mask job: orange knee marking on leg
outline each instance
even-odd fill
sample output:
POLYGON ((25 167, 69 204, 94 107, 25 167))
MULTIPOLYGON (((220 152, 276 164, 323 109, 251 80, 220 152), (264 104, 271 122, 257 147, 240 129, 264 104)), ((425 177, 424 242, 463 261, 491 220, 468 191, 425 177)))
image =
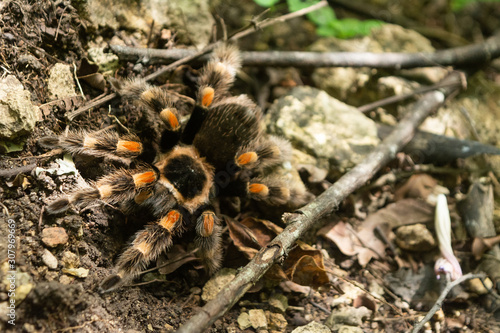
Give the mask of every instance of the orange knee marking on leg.
POLYGON ((133 176, 134 183, 136 188, 139 188, 147 185, 155 181, 156 179, 156 174, 152 171, 147 171, 147 172, 135 174, 133 176))
POLYGON ((170 231, 174 228, 176 224, 180 219, 181 215, 178 211, 174 210, 171 210, 165 217, 161 218, 158 224, 165 229, 169 231, 170 231))
POLYGON ((201 236, 206 237, 212 235, 215 221, 214 214, 215 213, 209 212, 211 213, 207 213, 203 214, 203 228, 201 236))
POLYGON ((132 141, 130 141, 118 140, 116 150, 119 152, 131 152, 139 154, 142 152, 142 144, 138 142, 132 141))
POLYGON ((160 117, 164 123, 169 125, 173 130, 175 130, 179 129, 180 125, 178 119, 175 114, 174 111, 176 110, 169 108, 164 108, 160 113, 160 117))
POLYGON ((267 196, 269 192, 269 188, 266 185, 257 183, 254 183, 249 185, 249 192, 254 194, 258 194, 262 196, 267 196))
POLYGON ((240 167, 241 166, 256 162, 258 160, 258 156, 256 152, 251 151, 251 152, 244 153, 237 157, 237 163, 240 167))
POLYGON ((143 241, 134 245, 134 248, 141 252, 144 256, 145 255, 149 252, 151 248, 151 244, 145 241, 143 241))
POLYGON ((201 94, 201 102, 202 106, 206 107, 210 106, 213 101, 215 92, 214 93, 214 89, 211 87, 206 87, 202 89, 201 94))

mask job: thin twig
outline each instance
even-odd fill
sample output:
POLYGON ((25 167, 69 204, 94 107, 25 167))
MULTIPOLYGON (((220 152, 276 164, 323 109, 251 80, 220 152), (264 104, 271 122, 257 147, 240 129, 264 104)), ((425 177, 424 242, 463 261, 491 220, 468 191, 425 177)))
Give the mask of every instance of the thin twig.
POLYGON ((36 163, 31 163, 33 164, 30 164, 10 169, 6 169, 0 170, 0 178, 9 178, 14 177, 22 173, 28 173, 32 171, 32 170, 36 168, 36 163))
POLYGON ((405 316, 404 315, 401 310, 394 305, 387 302, 383 297, 375 295, 365 288, 359 283, 356 281, 350 280, 343 277, 328 269, 325 271, 333 275, 337 278, 341 280, 346 283, 348 283, 361 290, 371 296, 378 301, 386 305, 392 309, 393 311, 401 316, 405 316))
MULTIPOLYGON (((316 4, 289 14, 255 23, 251 25, 247 28, 232 35, 228 40, 228 41, 233 42, 254 32, 258 29, 264 28, 276 23, 285 21, 297 17, 302 16, 328 5, 326 1, 321 1, 316 4)), ((149 81, 153 80, 173 70, 181 65, 183 65, 203 55, 214 50, 217 46, 222 45, 225 41, 218 41, 208 45, 200 51, 191 54, 187 56, 183 57, 145 77, 144 80, 149 81)), ((72 112, 67 114, 67 116, 70 121, 84 112, 94 107, 97 107, 112 100, 116 97, 118 97, 118 93, 112 93, 99 100, 84 106, 72 112)))
MULTIPOLYGON (((284 51, 241 52, 242 63, 246 66, 295 67, 307 67, 311 68, 324 67, 365 67, 391 69, 403 69, 419 67, 440 66, 451 66, 458 67, 475 66, 487 62, 500 55, 500 36, 493 36, 484 42, 476 44, 437 51, 433 53, 405 53, 387 52, 383 53, 361 52, 306 52, 284 51)), ((151 49, 131 47, 116 45, 110 45, 110 49, 122 60, 133 61, 144 58, 148 59, 151 64, 166 63, 174 61, 175 64, 185 58, 198 57, 200 61, 206 61, 208 57, 199 57, 204 54, 205 50, 197 52, 193 50, 179 49, 151 49)), ((208 46, 211 50, 216 46, 212 44, 208 46)))
POLYGON ((441 307, 444 300, 450 291, 456 286, 466 281, 477 278, 483 279, 487 276, 483 273, 476 274, 470 273, 462 276, 456 280, 452 282, 449 280, 447 280, 447 283, 441 294, 433 306, 423 319, 413 328, 412 333, 418 333, 422 328, 432 317, 441 307))
POLYGON ((399 95, 392 96, 358 107, 358 110, 363 113, 365 113, 380 107, 396 103, 423 93, 437 89, 441 87, 439 84, 433 84, 433 85, 416 89, 408 93, 399 95))
POLYGON ((341 178, 313 201, 293 214, 288 214, 284 216, 287 226, 280 234, 265 247, 261 249, 247 265, 241 269, 238 275, 220 292, 182 326, 178 329, 176 333, 199 332, 204 331, 236 303, 264 274, 271 266, 289 252, 296 240, 324 216, 336 210, 347 196, 370 180, 375 174, 379 170, 396 156, 396 153, 410 141, 417 128, 429 114, 442 105, 446 97, 461 86, 460 74, 453 72, 442 81, 445 82, 457 82, 456 88, 443 88, 443 92, 435 91, 425 94, 413 107, 384 141, 359 164, 341 178))

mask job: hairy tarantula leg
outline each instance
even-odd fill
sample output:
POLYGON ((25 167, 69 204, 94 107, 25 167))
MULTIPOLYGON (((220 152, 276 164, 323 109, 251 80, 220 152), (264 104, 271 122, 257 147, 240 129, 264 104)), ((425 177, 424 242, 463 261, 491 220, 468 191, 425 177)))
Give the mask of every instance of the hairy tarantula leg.
POLYGON ((130 164, 131 160, 142 154, 143 149, 142 145, 137 135, 129 134, 121 136, 117 133, 113 131, 105 131, 97 133, 92 133, 81 131, 72 131, 66 136, 49 136, 41 138, 38 142, 43 146, 49 148, 61 148, 65 151, 71 153, 90 155, 98 157, 102 157, 119 161, 123 163, 130 164))
POLYGON ((120 95, 135 101, 149 112, 158 114, 163 123, 166 125, 168 131, 179 134, 181 126, 179 119, 179 114, 171 100, 171 96, 166 90, 159 87, 150 86, 146 81, 139 79, 126 81, 112 80, 111 82, 113 86, 120 95))
POLYGON ((269 204, 274 205, 283 205, 287 203, 290 199, 290 190, 284 183, 279 180, 267 178, 268 179, 255 179, 251 180, 248 184, 248 193, 251 198, 258 201, 263 201, 269 204))
POLYGON ((110 276, 103 281, 100 286, 102 292, 110 291, 119 287, 129 282, 146 268, 149 263, 157 258, 160 254, 168 249, 172 243, 172 235, 180 226, 182 219, 181 213, 177 210, 172 210, 154 224, 148 225, 142 230, 136 233, 130 247, 121 254, 116 265, 118 273, 110 276))
POLYGON ((202 68, 199 80, 199 84, 197 100, 199 105, 206 108, 210 106, 215 101, 217 101, 228 94, 228 90, 234 81, 237 72, 241 66, 241 61, 238 50, 235 46, 229 45, 224 45, 214 50, 208 63, 202 68))
POLYGON ((86 188, 75 192, 68 196, 54 201, 45 207, 49 214, 54 214, 62 212, 68 209, 72 204, 83 205, 87 204, 99 199, 110 204, 122 204, 133 200, 137 203, 141 203, 150 196, 151 187, 156 183, 158 176, 155 170, 149 167, 141 167, 133 170, 119 169, 101 178, 96 182, 92 188, 86 188))
POLYGON ((195 136, 198 132, 209 111, 208 109, 215 101, 219 101, 228 95, 228 90, 234 81, 237 72, 241 66, 241 62, 237 48, 233 46, 226 45, 215 49, 206 65, 202 68, 198 84, 197 101, 180 141, 186 144, 192 144, 195 136))
POLYGON ((291 155, 292 150, 291 145, 288 141, 278 137, 272 136, 265 139, 261 139, 246 146, 240 149, 236 155, 235 162, 239 167, 249 169, 258 167, 263 168, 270 166, 279 164, 289 160, 291 155))
POLYGON ((205 210, 198 218, 196 228, 197 237, 195 239, 195 244, 199 249, 197 254, 204 266, 208 274, 211 275, 220 268, 220 265, 222 260, 221 237, 222 229, 220 225, 220 220, 212 210, 205 210))

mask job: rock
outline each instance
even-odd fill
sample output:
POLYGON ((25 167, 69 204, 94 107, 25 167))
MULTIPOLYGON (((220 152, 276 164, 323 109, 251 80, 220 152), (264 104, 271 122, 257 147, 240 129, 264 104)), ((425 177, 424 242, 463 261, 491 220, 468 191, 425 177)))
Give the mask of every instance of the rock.
POLYGON ((51 227, 43 229, 41 237, 42 237, 42 242, 46 245, 50 247, 55 247, 59 245, 65 244, 68 240, 69 238, 67 234, 65 229, 60 227, 51 227))
POLYGON ((72 69, 70 65, 60 64, 62 63, 56 63, 51 69, 49 73, 48 84, 48 88, 49 98, 52 100, 63 99, 67 97, 71 97, 76 95, 75 86, 72 69))
POLYGON ((226 333, 237 333, 238 331, 237 327, 235 326, 227 326, 226 329, 226 333))
POLYGON ((47 267, 53 270, 57 269, 58 265, 58 263, 57 259, 49 250, 45 249, 44 250, 42 256, 42 260, 47 267))
POLYGON ((340 326, 338 330, 338 333, 363 333, 363 331, 361 328, 352 326, 344 325, 342 326, 340 326))
POLYGON ((64 251, 62 254, 61 261, 65 269, 66 268, 74 268, 79 267, 80 263, 79 257, 76 254, 69 251, 64 251))
POLYGON ((485 278, 484 281, 479 280, 481 279, 476 278, 468 281, 468 291, 469 291, 477 295, 484 295, 489 293, 493 287, 493 283, 492 282, 489 278, 485 278))
POLYGON ((272 294, 269 299, 268 302, 271 307, 272 308, 282 313, 285 313, 287 308, 288 308, 288 299, 285 295, 281 294, 272 294))
POLYGON ((2 283, 4 286, 6 292, 10 292, 10 290, 15 290, 14 296, 12 296, 15 301, 16 305, 23 301, 34 287, 30 274, 25 272, 16 271, 12 273, 8 266, 2 266, 2 272, 3 278, 2 283))
POLYGON ((279 313, 275 313, 268 311, 265 312, 267 318, 268 326, 270 330, 270 331, 279 332, 285 332, 288 325, 288 323, 283 314, 279 313))
POLYGON ((85 268, 79 267, 81 268, 63 268, 62 271, 63 273, 67 274, 80 278, 84 278, 88 276, 89 270, 85 268))
POLYGON ((249 310, 249 320, 251 324, 252 327, 257 330, 262 329, 267 329, 267 319, 265 313, 262 309, 251 309, 253 310, 249 310))
POLYGON ((436 247, 436 243, 434 238, 431 232, 427 229, 425 225, 418 223, 420 224, 409 225, 398 227, 395 233, 396 235, 396 242, 399 247, 405 250, 422 252, 426 252, 431 249, 436 247))
MULTIPOLYGON (((424 52, 435 52, 430 41, 413 30, 405 29, 400 26, 387 24, 371 29, 371 35, 347 40, 343 40, 331 37, 320 39, 310 47, 312 51, 327 52, 349 51, 354 52, 372 52, 376 53, 389 52, 401 52, 405 53, 424 52)), ((386 96, 382 96, 373 87, 378 84, 377 70, 366 68, 320 68, 315 70, 312 77, 317 87, 322 89, 331 95, 351 105, 359 106, 374 101, 391 94, 384 86, 386 96)), ((428 68, 424 76, 433 79, 443 77, 443 68, 428 68)), ((421 75, 421 69, 417 74, 411 70, 407 70, 404 74, 414 77, 421 75)))
POLYGON ((346 307, 332 312, 325 322, 324 324, 333 330, 338 330, 340 326, 345 325, 354 326, 358 326, 362 325, 363 319, 371 315, 371 311, 363 306, 358 308, 350 307, 346 307))
POLYGON ((312 321, 308 324, 307 325, 295 328, 291 333, 330 333, 331 331, 328 327, 320 323, 312 321))
POLYGON ((138 1, 118 0, 111 0, 104 2, 96 0, 88 0, 88 11, 91 22, 96 26, 105 26, 115 29, 122 27, 132 31, 139 30, 146 34, 151 30, 151 24, 154 19, 154 30, 159 33, 162 28, 168 28, 174 30, 177 34, 176 38, 180 44, 193 44, 198 47, 202 47, 209 43, 214 22, 209 6, 209 0, 193 0, 189 1, 181 0, 142 0, 138 1))
POLYGON ((232 280, 233 280, 236 275, 236 270, 229 268, 224 268, 219 271, 204 285, 203 290, 201 297, 205 302, 212 300, 217 294, 220 291, 232 280))
POLYGON ((102 72, 114 72, 119 66, 119 57, 112 53, 105 53, 103 48, 96 47, 92 47, 88 49, 89 59, 94 63, 99 66, 99 70, 102 72))
POLYGON ((252 326, 251 322, 250 321, 249 314, 245 312, 242 312, 238 317, 237 321, 238 323, 239 328, 242 330, 244 330, 252 326))
POLYGON ((0 79, 0 138, 13 139, 19 136, 28 134, 32 131, 39 116, 39 108, 33 105, 31 101, 31 96, 29 91, 25 90, 20 81, 14 75, 9 75, 4 78, 0 79))
POLYGON ((71 276, 71 277, 67 275, 61 275, 59 279, 59 282, 64 285, 68 285, 72 284, 72 283, 75 279, 75 278, 71 276))
POLYGON ((323 91, 311 87, 303 86, 292 89, 290 94, 275 101, 268 111, 266 122, 268 129, 271 133, 282 136, 291 141, 294 147, 316 158, 318 167, 329 170, 329 177, 336 178, 339 174, 344 172, 358 163, 375 147, 379 144, 375 123, 361 113, 355 108, 343 103, 336 99, 331 97, 323 91))

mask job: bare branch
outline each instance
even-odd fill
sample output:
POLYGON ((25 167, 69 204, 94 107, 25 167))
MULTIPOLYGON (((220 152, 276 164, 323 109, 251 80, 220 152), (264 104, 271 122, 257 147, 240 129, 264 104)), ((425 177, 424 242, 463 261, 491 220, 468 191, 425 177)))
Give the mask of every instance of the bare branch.
POLYGON ((452 282, 449 280, 447 280, 447 284, 433 306, 423 319, 413 328, 412 333, 418 333, 423 327, 441 307, 445 298, 451 290, 456 286, 466 281, 477 278, 483 279, 487 276, 483 273, 475 274, 469 273, 462 276, 456 280, 452 282))
MULTIPOLYGON (((396 53, 392 52, 382 53, 358 52, 302 52, 280 51, 252 52, 241 52, 242 63, 247 66, 300 67, 369 67, 374 68, 397 69, 436 66, 452 66, 457 67, 476 66, 484 64, 500 55, 500 36, 494 36, 482 43, 448 49, 430 53, 396 53)), ((123 60, 134 61, 147 58, 150 63, 167 63, 201 55, 200 53, 192 50, 171 49, 167 50, 129 47, 117 45, 110 45, 111 50, 123 60)), ((201 57, 199 61, 206 61, 209 57, 201 57)))
MULTIPOLYGON (((275 18, 269 19, 259 22, 255 22, 245 29, 236 33, 227 40, 233 42, 256 31, 257 29, 261 29, 280 22, 284 22, 287 20, 304 15, 328 5, 326 0, 324 0, 316 4, 295 12, 283 15, 275 18)), ((214 50, 218 46, 226 42, 226 41, 221 40, 210 44, 201 50, 181 58, 149 75, 143 78, 147 81, 155 80, 158 77, 175 69, 179 66, 187 63, 201 56, 214 50)), ((67 115, 68 119, 72 120, 79 115, 92 107, 97 107, 113 99, 118 96, 116 93, 111 93, 92 104, 84 106, 72 112, 67 115)))
POLYGON ((253 284, 259 280, 268 269, 291 249, 296 240, 322 217, 336 210, 347 196, 370 180, 380 168, 394 158, 397 152, 411 140, 417 128, 430 113, 442 105, 446 97, 462 86, 462 78, 458 72, 453 72, 444 79, 442 83, 456 82, 454 88, 445 84, 441 91, 433 91, 426 94, 414 105, 413 110, 406 115, 390 135, 371 153, 359 164, 343 176, 327 190, 310 203, 293 214, 288 214, 284 216, 287 226, 284 231, 259 252, 219 294, 177 330, 177 333, 198 332, 204 331, 237 302, 253 284))

